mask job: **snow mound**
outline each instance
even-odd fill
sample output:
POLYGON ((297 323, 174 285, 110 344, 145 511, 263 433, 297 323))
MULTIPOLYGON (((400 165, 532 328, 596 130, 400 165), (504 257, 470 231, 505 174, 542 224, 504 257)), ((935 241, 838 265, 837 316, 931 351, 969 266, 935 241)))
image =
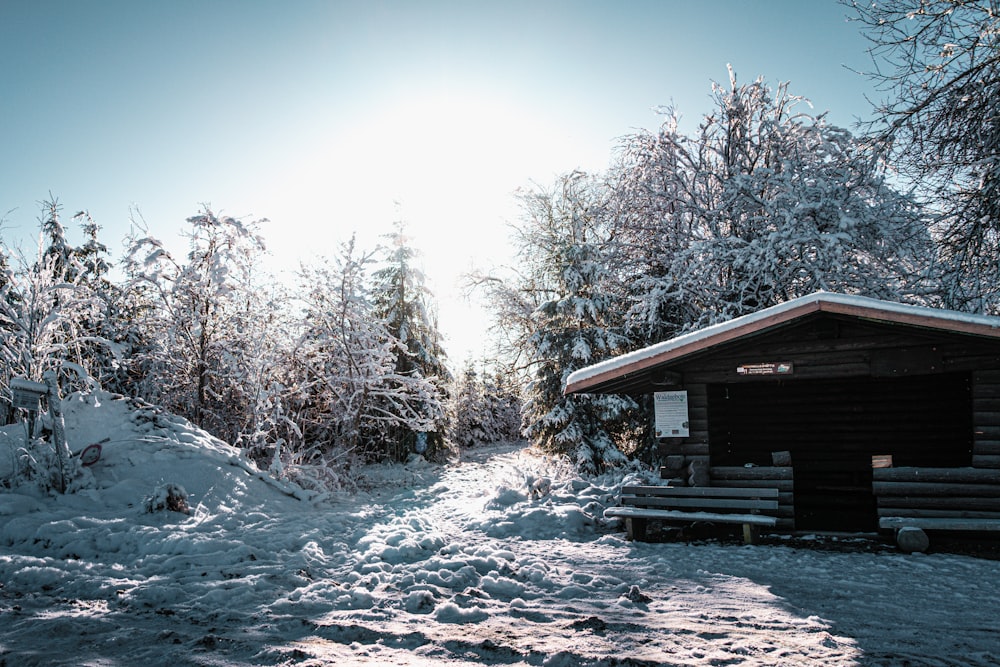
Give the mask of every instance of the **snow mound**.
MULTIPOLYGON (((296 486, 279 481, 259 470, 235 448, 202 431, 186 420, 125 397, 99 391, 87 394, 74 394, 63 401, 67 444, 76 458, 90 445, 99 445, 101 457, 92 465, 83 469, 74 482, 75 495, 89 499, 93 505, 110 509, 144 506, 171 485, 184 489, 192 511, 214 511, 227 507, 234 510, 248 502, 258 505, 277 495, 291 495, 306 499, 308 494, 296 486)), ((0 479, 10 480, 15 489, 30 493, 30 485, 19 485, 17 473, 17 451, 25 446, 25 433, 22 424, 0 428, 0 479)))

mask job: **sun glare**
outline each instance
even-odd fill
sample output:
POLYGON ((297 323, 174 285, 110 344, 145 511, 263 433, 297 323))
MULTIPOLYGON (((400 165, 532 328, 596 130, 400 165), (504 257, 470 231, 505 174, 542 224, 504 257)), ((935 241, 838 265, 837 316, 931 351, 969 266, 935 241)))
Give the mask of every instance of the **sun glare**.
MULTIPOLYGON (((574 168, 566 135, 550 117, 512 99, 469 91, 431 90, 416 94, 396 94, 351 119, 339 118, 328 136, 318 136, 309 156, 299 163, 282 186, 300 193, 301 210, 270 245, 278 256, 331 256, 337 245, 356 233, 360 248, 371 249, 391 228, 392 221, 401 218, 422 259, 429 284, 441 309, 441 325, 457 348, 482 348, 483 317, 467 309, 459 285, 465 272, 508 262, 508 226, 518 216, 514 190, 535 182, 547 183, 556 172, 574 168)), ((452 350, 459 360, 465 353, 452 350)))

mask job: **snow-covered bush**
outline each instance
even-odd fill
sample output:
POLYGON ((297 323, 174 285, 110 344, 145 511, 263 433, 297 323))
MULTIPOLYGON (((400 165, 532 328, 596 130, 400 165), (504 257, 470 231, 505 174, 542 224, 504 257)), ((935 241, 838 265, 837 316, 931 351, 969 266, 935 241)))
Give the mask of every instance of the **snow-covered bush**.
POLYGON ((140 397, 185 417, 228 443, 237 441, 252 418, 248 414, 258 407, 253 395, 264 380, 259 373, 272 360, 267 352, 270 292, 259 288, 257 268, 265 247, 257 229, 259 222, 246 222, 227 216, 219 216, 207 207, 189 219, 189 253, 183 261, 174 257, 162 242, 151 236, 132 239, 125 263, 130 287, 143 293, 148 301, 136 314, 145 333, 146 344, 136 351, 141 378, 140 397))
POLYGON ((156 487, 151 494, 144 499, 143 504, 145 512, 150 513, 165 511, 171 511, 190 515, 191 510, 188 504, 188 495, 183 486, 173 483, 165 483, 156 487))

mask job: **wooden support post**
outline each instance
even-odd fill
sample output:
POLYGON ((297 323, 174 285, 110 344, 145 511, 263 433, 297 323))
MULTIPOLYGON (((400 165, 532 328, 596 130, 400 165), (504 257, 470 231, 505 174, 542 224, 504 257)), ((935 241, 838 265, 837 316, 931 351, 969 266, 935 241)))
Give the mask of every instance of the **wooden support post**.
POLYGON ((67 477, 69 473, 69 463, 71 455, 65 437, 65 424, 61 409, 61 403, 55 371, 47 371, 43 376, 48 389, 48 399, 49 409, 52 420, 52 436, 59 468, 59 493, 65 493, 67 485, 67 477))
POLYGON ((626 520, 626 536, 627 540, 632 541, 636 540, 641 541, 645 541, 647 532, 647 519, 643 518, 628 517, 626 520))

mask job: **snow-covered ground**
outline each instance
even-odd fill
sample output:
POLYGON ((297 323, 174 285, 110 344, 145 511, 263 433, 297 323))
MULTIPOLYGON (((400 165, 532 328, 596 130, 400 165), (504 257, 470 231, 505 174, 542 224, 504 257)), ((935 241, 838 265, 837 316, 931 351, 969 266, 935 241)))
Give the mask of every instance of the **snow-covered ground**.
MULTIPOLYGON (((514 665, 1000 665, 999 561, 944 553, 906 555, 863 540, 779 539, 757 547, 716 540, 694 543, 633 544, 599 519, 621 479, 581 480, 565 464, 514 445, 464 454, 467 460, 442 467, 424 463, 370 468, 371 491, 317 500, 259 473, 230 448, 181 421, 103 394, 66 401, 67 436, 74 451, 102 440, 102 457, 76 481, 73 494, 40 495, 23 486, 0 490, 0 667, 27 665, 514 665), (146 510, 163 500, 166 483, 184 487, 191 513, 146 510)), ((9 479, 22 434, 10 426, 0 441, 0 479, 9 479)))

